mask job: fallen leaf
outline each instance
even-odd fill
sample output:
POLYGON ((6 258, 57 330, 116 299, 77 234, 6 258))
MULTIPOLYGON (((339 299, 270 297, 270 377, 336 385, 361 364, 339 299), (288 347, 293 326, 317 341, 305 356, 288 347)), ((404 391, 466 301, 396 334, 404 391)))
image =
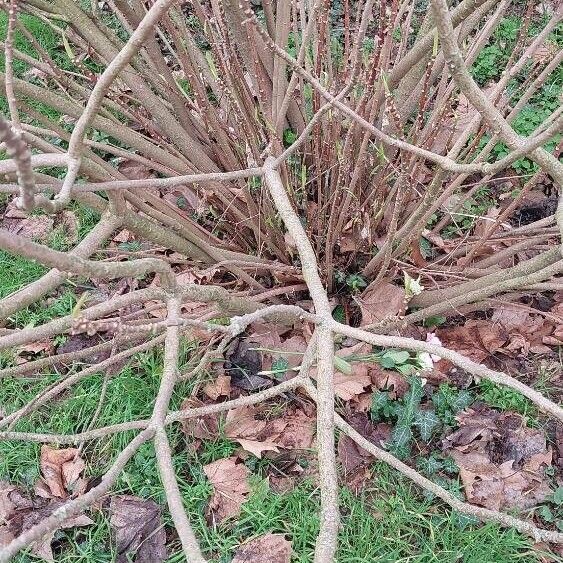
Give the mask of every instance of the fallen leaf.
POLYGON ((375 285, 368 287, 357 300, 361 310, 362 317, 360 326, 365 326, 382 320, 386 318, 391 318, 400 314, 404 309, 404 301, 405 297, 404 290, 397 286, 388 282, 382 281, 375 285))
MULTIPOLYGON (((215 413, 202 416, 189 418, 183 420, 182 424, 184 432, 189 438, 198 440, 209 439, 215 439, 219 433, 219 415, 215 413)), ((181 410, 193 409, 205 406, 205 403, 195 397, 191 397, 182 402, 181 406, 181 410)))
POLYGON ((389 392, 389 397, 392 399, 400 398, 408 391, 409 386, 408 382, 404 376, 397 372, 384 369, 378 366, 374 366, 369 370, 370 378, 374 385, 380 390, 385 390, 389 392))
POLYGON ((203 391, 207 396, 213 400, 217 400, 220 396, 229 397, 231 390, 231 379, 229 376, 219 375, 214 381, 209 383, 204 386, 203 391))
POLYGON ((17 208, 14 199, 7 206, 1 226, 10 232, 26 238, 44 241, 52 231, 54 226, 54 218, 47 215, 33 215, 29 216, 23 211, 17 208))
MULTIPOLYGON (((4 524, 0 529, 0 545, 6 544, 45 519, 54 511, 64 505, 64 501, 36 497, 32 498, 24 495, 20 489, 5 482, 0 482, 0 519, 4 524)), ((31 544, 31 551, 35 556, 48 561, 54 561, 51 545, 57 530, 54 530, 31 544)), ((78 515, 65 520, 58 529, 66 529, 75 527, 93 525, 93 521, 85 515, 78 515)))
POLYGON ((243 464, 237 464, 237 457, 231 457, 218 460, 210 464, 204 466, 203 470, 213 487, 213 494, 208 507, 208 516, 212 522, 218 524, 229 518, 238 516, 242 505, 245 501, 250 489, 248 483, 249 469, 243 464))
MULTIPOLYGON (((84 333, 69 335, 63 343, 57 347, 56 351, 58 355, 80 351, 97 345, 103 342, 103 338, 97 334, 90 336, 84 333)), ((82 358, 82 362, 95 364, 107 359, 111 354, 111 349, 95 352, 82 358)))
POLYGON ((444 445, 460 468, 460 475, 468 501, 495 510, 515 508, 526 509, 544 501, 550 493, 549 482, 545 474, 545 468, 551 466, 552 452, 547 448, 545 435, 542 430, 527 428, 521 416, 514 413, 501 413, 493 409, 483 407, 479 409, 468 409, 458 415, 459 429, 444 440, 444 445))
POLYGON ((46 339, 32 342, 18 347, 18 353, 25 353, 36 354, 42 352, 48 352, 52 351, 53 347, 52 340, 46 339))
POLYGON ((273 385, 273 380, 258 375, 262 370, 262 359, 261 354, 257 348, 262 348, 258 342, 248 341, 241 338, 235 338, 231 344, 226 354, 225 369, 226 373, 231 377, 231 384, 241 389, 249 391, 253 391, 269 387, 273 385))
MULTIPOLYGON (((366 480, 370 475, 368 468, 373 458, 370 453, 359 445, 345 434, 341 434, 338 441, 337 451, 346 483, 354 492, 359 492, 366 480)), ((348 419, 349 424, 366 439, 378 447, 382 447, 389 438, 391 430, 389 424, 381 423, 374 425, 365 413, 356 413, 348 419)))
MULTIPOLYGON (((85 467, 85 463, 79 456, 79 450, 75 448, 59 449, 54 449, 44 443, 41 448, 40 464, 43 482, 48 488, 48 493, 55 497, 66 498, 72 490, 73 486, 77 483, 81 473, 85 467)), ((43 487, 41 491, 46 491, 43 487)))
POLYGON ((364 391, 366 387, 371 386, 371 379, 367 372, 367 366, 363 366, 365 369, 358 370, 356 366, 354 366, 354 372, 350 375, 343 374, 337 371, 334 374, 334 389, 336 395, 345 401, 348 401, 354 399, 364 391))
POLYGON ((237 438, 235 441, 241 445, 243 449, 261 459, 263 453, 267 451, 279 452, 279 449, 276 443, 269 441, 262 441, 245 439, 241 438, 237 438))
POLYGON ((291 558, 292 551, 291 542, 285 539, 284 534, 277 534, 270 533, 257 537, 238 547, 232 560, 232 563, 289 563, 291 558))
POLYGON ((276 419, 280 424, 279 434, 275 437, 275 441, 281 448, 290 449, 305 450, 310 448, 312 444, 316 426, 316 422, 315 418, 306 414, 303 410, 299 409, 292 410, 288 409, 280 419, 276 419))
POLYGON ((127 563, 133 556, 136 563, 156 563, 164 561, 168 556, 166 546, 166 533, 161 521, 161 507, 153 501, 129 495, 112 496, 109 509, 110 515, 110 525, 115 539, 118 563, 127 563))
POLYGON ((444 346, 459 352, 473 360, 480 363, 494 353, 501 349, 504 344, 508 341, 508 336, 506 332, 499 324, 495 324, 484 320, 469 320, 462 326, 450 327, 436 330, 437 335, 444 346))
POLYGON ((266 439, 258 439, 259 435, 263 432, 267 424, 265 420, 259 420, 255 418, 259 411, 257 407, 249 406, 244 406, 228 411, 225 421, 225 426, 224 431, 226 436, 239 443, 244 449, 260 458, 264 451, 279 451, 278 447, 273 441, 266 439))
POLYGON ((118 170, 127 178, 133 180, 147 179, 155 176, 152 169, 143 164, 131 159, 124 159, 118 166, 118 170))

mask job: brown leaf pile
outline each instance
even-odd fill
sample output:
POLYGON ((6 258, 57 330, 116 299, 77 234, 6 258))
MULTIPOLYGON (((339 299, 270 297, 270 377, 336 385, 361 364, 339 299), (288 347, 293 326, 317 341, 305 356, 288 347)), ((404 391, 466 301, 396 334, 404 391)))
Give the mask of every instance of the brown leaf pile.
POLYGON ((544 501, 551 491, 545 473, 545 468, 551 465, 552 451, 547 447, 545 434, 540 430, 526 427, 521 416, 514 413, 501 413, 495 410, 484 407, 480 409, 468 409, 458 415, 459 429, 448 436, 444 441, 444 445, 460 468, 460 476, 469 502, 494 510, 507 509, 527 509, 544 501))
MULTIPOLYGON (((24 532, 42 521, 63 505, 64 501, 52 498, 30 497, 19 488, 5 482, 0 482, 0 547, 4 546, 24 532)), ((51 545, 57 530, 44 536, 39 540, 31 544, 31 552, 37 557, 49 561, 54 561, 51 545)), ((79 515, 66 520, 61 524, 60 529, 65 529, 95 524, 90 518, 84 515, 79 515)))
POLYGON ((552 352, 548 346, 560 344, 563 340, 563 306, 559 303, 553 306, 550 317, 534 313, 525 307, 507 304, 495 309, 490 320, 476 319, 467 320, 464 325, 439 329, 436 332, 444 346, 457 351, 480 363, 485 361, 494 354, 499 353, 509 357, 524 356, 529 353, 540 354, 552 352))

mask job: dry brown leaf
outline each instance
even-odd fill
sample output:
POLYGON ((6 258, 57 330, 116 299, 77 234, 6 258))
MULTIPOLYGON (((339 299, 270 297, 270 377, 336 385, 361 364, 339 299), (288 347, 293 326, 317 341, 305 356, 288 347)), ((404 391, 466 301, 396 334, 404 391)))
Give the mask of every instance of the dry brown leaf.
POLYGON ((401 313, 404 309, 404 304, 405 295, 403 289, 395 285, 385 281, 381 281, 376 285, 367 289, 357 300, 361 310, 362 318, 360 326, 365 326, 382 320, 389 317, 394 317, 401 313))
POLYGON ((45 339, 32 342, 18 347, 18 354, 37 354, 43 352, 47 353, 49 356, 52 352, 54 347, 53 342, 49 339, 45 339))
POLYGON ((367 387, 371 385, 371 379, 367 372, 367 366, 362 366, 359 369, 355 364, 354 368, 354 372, 350 375, 343 374, 337 371, 334 374, 334 389, 336 395, 345 401, 351 400, 362 394, 367 387))
POLYGON ((290 368, 295 368, 301 365, 302 358, 307 346, 307 340, 300 334, 291 337, 283 341, 281 345, 281 350, 278 357, 283 357, 287 362, 289 371, 290 368))
POLYGON ((237 457, 231 457, 218 460, 203 467, 205 473, 213 488, 213 494, 208 507, 208 517, 214 523, 218 524, 228 518, 235 517, 239 515, 241 507, 250 491, 248 483, 249 469, 243 464, 237 464, 237 457))
POLYGON ((371 380, 378 389, 388 391, 391 399, 401 398, 409 389, 409 384, 405 377, 398 372, 387 370, 375 365, 369 371, 371 380))
POLYGON ((506 332, 500 325, 484 320, 469 320, 462 326, 450 327, 436 330, 436 333, 444 347, 452 349, 463 354, 475 361, 480 363, 495 352, 501 349, 508 339, 506 332))
POLYGON ((277 534, 270 533, 257 537, 238 547, 233 558, 232 563, 289 563, 291 558, 292 551, 291 542, 285 539, 284 534, 277 534))
MULTIPOLYGON (((337 445, 338 458, 341 464, 345 480, 348 486, 353 490, 357 492, 361 489, 366 479, 370 477, 370 473, 368 469, 372 458, 371 454, 358 445, 350 438, 346 434, 341 434, 337 445)), ((351 426, 365 438, 376 446, 381 447, 388 439, 390 435, 391 427, 387 424, 382 423, 375 425, 371 422, 366 413, 355 413, 348 421, 351 426)))
POLYGON ((461 428, 446 438, 444 445, 456 462, 460 469, 460 475, 468 501, 495 510, 514 508, 523 509, 529 508, 543 501, 550 493, 549 483, 545 475, 545 468, 551 465, 552 451, 547 449, 545 434, 540 430, 526 427, 521 416, 514 413, 503 413, 483 407, 479 410, 469 409, 457 417, 461 428))
MULTIPOLYGON (((288 449, 295 449, 304 450, 310 448, 312 444, 316 426, 315 418, 306 414, 302 409, 295 409, 294 411, 290 410, 286 411, 281 419, 277 419, 278 436, 273 433, 272 437, 279 446, 288 449)), ((276 428, 276 421, 272 421, 273 427, 276 428)))
MULTIPOLYGON (((203 416, 185 419, 182 424, 184 432, 188 438, 197 440, 210 439, 215 439, 219 433, 219 415, 216 413, 203 416)), ((193 409, 205 406, 205 403, 194 397, 190 397, 182 402, 181 406, 181 410, 193 409)), ((196 450, 198 445, 196 443, 196 450)))
POLYGON ((110 508, 110 524, 115 541, 117 554, 116 563, 125 563, 134 559, 136 563, 158 563, 164 561, 168 556, 166 546, 166 532, 161 521, 161 508, 154 501, 127 495, 120 495, 111 497, 110 508))
POLYGON ((224 430, 226 436, 239 443, 244 449, 260 458, 264 451, 279 451, 277 445, 272 440, 264 439, 259 439, 267 424, 265 420, 259 420, 255 418, 259 412, 259 408, 252 406, 245 406, 229 410, 226 417, 224 430))
POLYGON ((127 178, 133 180, 137 180, 146 179, 154 177, 154 173, 150 168, 143 164, 131 159, 124 159, 118 166, 118 170, 127 178))
POLYGON ((286 410, 282 417, 266 420, 257 418, 260 412, 260 408, 251 406, 233 409, 227 413, 225 424, 225 435, 238 443, 247 451, 259 457, 266 451, 279 452, 279 448, 288 449, 308 449, 311 445, 314 433, 314 419, 308 416, 301 410, 286 410))
MULTIPOLYGON (((4 524, 0 529, 0 546, 7 543, 32 527, 41 522, 64 504, 63 501, 35 497, 31 498, 23 494, 21 490, 5 482, 0 482, 0 519, 4 524)), ((51 543, 55 535, 56 529, 30 545, 31 551, 36 557, 49 561, 54 561, 51 543)), ((84 515, 78 515, 63 522, 59 528, 64 529, 95 524, 92 520, 84 515)))
MULTIPOLYGON (((59 449, 54 449, 49 446, 44 444, 41 449, 40 465, 44 484, 48 487, 48 493, 54 497, 62 498, 66 498, 78 481, 81 474, 85 467, 84 461, 79 456, 79 450, 75 448, 59 449)), ((43 488, 40 490, 44 493, 47 490, 43 488)))
POLYGON ((228 411, 225 421, 225 435, 230 438, 256 438, 263 430, 266 426, 266 420, 256 420, 256 415, 260 412, 259 407, 253 406, 242 406, 228 411))
POLYGON ((219 375, 214 381, 209 383, 204 386, 203 391, 207 396, 213 400, 217 400, 218 398, 222 396, 226 397, 230 396, 231 389, 231 385, 230 383, 231 379, 229 376, 219 375))
POLYGON ((277 444, 268 440, 262 441, 239 438, 234 440, 240 444, 243 449, 261 459, 263 453, 267 451, 279 452, 279 448, 277 444))

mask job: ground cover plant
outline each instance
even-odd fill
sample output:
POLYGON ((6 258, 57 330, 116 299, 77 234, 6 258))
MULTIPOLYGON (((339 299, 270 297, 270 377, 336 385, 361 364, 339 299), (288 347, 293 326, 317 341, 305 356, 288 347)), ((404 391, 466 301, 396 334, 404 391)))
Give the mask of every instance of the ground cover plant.
POLYGON ((99 561, 560 561, 563 542, 562 273, 561 54, 562 9, 557 3, 507 0, 343 1, 3 0, 0 4, 3 58, 0 64, 0 185, 2 217, 0 229, 0 560, 99 561))

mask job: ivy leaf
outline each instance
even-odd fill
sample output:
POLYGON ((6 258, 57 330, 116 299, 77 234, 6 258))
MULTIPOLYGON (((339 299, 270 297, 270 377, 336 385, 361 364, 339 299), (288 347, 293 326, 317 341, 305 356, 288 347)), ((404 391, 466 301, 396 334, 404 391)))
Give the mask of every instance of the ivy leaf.
POLYGON ((451 474, 455 474, 459 473, 459 468, 456 463, 454 459, 450 457, 446 457, 443 461, 443 467, 444 471, 451 474))
POLYGON ((371 413, 373 418, 378 419, 383 411, 384 411, 390 400, 387 392, 381 391, 376 391, 372 396, 371 409, 371 413))
POLYGON ((425 457, 419 457, 417 460, 417 468, 427 474, 431 475, 437 472, 442 469, 443 465, 442 461, 432 455, 427 458, 425 457))
POLYGON ((429 441, 435 428, 440 424, 440 420, 437 415, 433 411, 427 410, 418 410, 414 415, 414 425, 418 427, 420 435, 423 440, 427 442, 429 441))
POLYGON ((544 505, 542 505, 541 507, 540 505, 538 512, 541 518, 546 522, 550 523, 554 521, 555 519, 553 514, 551 510, 548 506, 544 505))
POLYGON ((404 397, 404 405, 405 409, 404 418, 404 422, 410 426, 412 422, 414 414, 417 410, 424 393, 423 390, 423 385, 421 379, 417 377, 412 377, 409 379, 410 387, 404 397))
POLYGON ((553 503, 559 506, 563 504, 563 486, 559 486, 554 492, 552 496, 553 503))
POLYGON ((396 448, 400 448, 409 445, 411 441, 413 436, 412 431, 409 425, 403 424, 398 424, 393 430, 391 436, 391 444, 396 448))
POLYGON ((460 390, 453 398, 450 404, 451 408, 457 413, 457 412, 466 408, 473 402, 473 396, 469 391, 465 390, 460 390))

